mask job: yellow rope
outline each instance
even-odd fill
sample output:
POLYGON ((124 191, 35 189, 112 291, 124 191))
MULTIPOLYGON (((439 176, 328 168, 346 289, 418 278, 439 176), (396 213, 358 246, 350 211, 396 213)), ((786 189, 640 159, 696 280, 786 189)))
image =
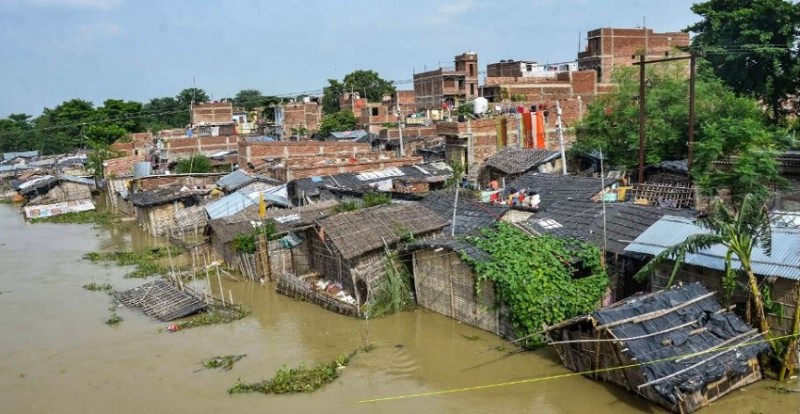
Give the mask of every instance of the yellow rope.
POLYGON ((760 340, 755 342, 746 341, 745 343, 719 348, 678 355, 662 359, 639 363, 599 369, 553 375, 506 382, 442 390, 385 397, 361 400, 357 403, 371 403, 440 395, 509 386, 537 382, 591 374, 608 372, 681 359, 689 358, 706 354, 726 351, 732 349, 741 348, 794 337, 800 334, 792 334, 783 336, 760 340))

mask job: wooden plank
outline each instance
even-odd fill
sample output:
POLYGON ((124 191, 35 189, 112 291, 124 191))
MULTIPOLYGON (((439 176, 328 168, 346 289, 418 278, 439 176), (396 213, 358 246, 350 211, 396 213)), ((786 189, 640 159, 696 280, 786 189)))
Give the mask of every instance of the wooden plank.
POLYGON ((623 319, 606 324, 597 326, 597 329, 607 329, 627 323, 638 323, 660 317, 688 306, 713 296, 716 292, 713 291, 682 303, 671 308, 654 311, 640 315, 623 319))

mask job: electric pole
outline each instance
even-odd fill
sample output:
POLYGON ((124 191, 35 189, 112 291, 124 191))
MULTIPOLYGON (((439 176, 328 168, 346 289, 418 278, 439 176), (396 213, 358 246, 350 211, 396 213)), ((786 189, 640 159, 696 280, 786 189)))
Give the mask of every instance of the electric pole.
POLYGON ((560 101, 556 101, 557 127, 558 136, 560 148, 562 164, 562 172, 565 176, 567 173, 567 163, 565 153, 564 139, 563 135, 562 116, 562 110, 560 106, 560 101))

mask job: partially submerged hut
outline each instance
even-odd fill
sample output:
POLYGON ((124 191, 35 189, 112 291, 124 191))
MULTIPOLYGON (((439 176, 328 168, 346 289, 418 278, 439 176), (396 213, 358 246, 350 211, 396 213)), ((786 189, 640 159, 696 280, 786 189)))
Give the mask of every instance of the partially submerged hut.
POLYGON ((179 184, 175 184, 148 191, 142 191, 128 194, 129 200, 136 210, 137 223, 152 235, 160 236, 165 235, 177 224, 175 216, 179 211, 199 204, 201 192, 190 190, 179 184))
POLYGON ((316 227, 310 230, 307 238, 310 243, 311 263, 313 270, 330 280, 339 283, 346 290, 353 294, 358 304, 364 304, 367 300, 370 292, 382 283, 386 274, 386 258, 384 254, 386 249, 393 249, 401 242, 430 238, 441 233, 447 222, 425 207, 410 203, 398 203, 337 214, 318 221, 316 227))
POLYGON ((722 308, 713 295, 700 284, 688 284, 650 294, 630 298, 589 314, 549 327, 548 337, 567 368, 594 378, 614 383, 651 401, 679 413, 691 413, 736 389, 762 379, 756 355, 769 349, 759 332, 749 326, 728 309, 722 308))
POLYGON ((472 245, 454 238, 447 237, 413 243, 406 246, 406 251, 411 253, 414 286, 417 305, 452 318, 461 322, 493 333, 504 338, 510 339, 515 337, 508 310, 496 303, 494 284, 490 281, 486 280, 481 283, 479 295, 476 290, 476 275, 474 269, 461 258, 463 254, 477 261, 490 261, 491 255, 472 245))

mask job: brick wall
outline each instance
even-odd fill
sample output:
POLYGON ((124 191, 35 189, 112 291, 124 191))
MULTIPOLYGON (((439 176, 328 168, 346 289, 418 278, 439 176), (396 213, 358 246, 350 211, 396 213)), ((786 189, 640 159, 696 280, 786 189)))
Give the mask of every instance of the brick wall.
POLYGON ((183 158, 187 158, 194 154, 199 154, 210 155, 222 151, 231 151, 237 149, 237 144, 240 139, 240 136, 220 136, 216 137, 184 138, 173 139, 166 142, 165 147, 167 151, 167 156, 169 160, 173 160, 183 158))
POLYGON ((310 136, 314 131, 318 130, 323 116, 321 106, 315 102, 304 103, 300 102, 297 103, 291 103, 284 105, 284 115, 283 126, 284 136, 292 136, 292 129, 306 128, 308 132, 307 136, 310 136))
POLYGON ((297 160, 287 160, 283 168, 275 169, 270 175, 276 179, 287 182, 292 180, 314 176, 332 175, 350 172, 359 172, 380 170, 392 167, 398 167, 411 165, 420 163, 423 161, 421 157, 413 157, 393 158, 387 157, 383 159, 360 160, 356 161, 348 160, 332 163, 329 158, 315 160, 311 159, 297 160))
POLYGON ((253 160, 268 159, 288 159, 300 157, 310 157, 322 155, 330 156, 333 155, 353 155, 369 153, 371 151, 371 147, 369 143, 335 142, 310 141, 290 142, 283 141, 279 142, 255 142, 239 141, 238 146, 239 167, 244 169, 248 168, 247 163, 253 160))
MULTIPOLYGON (((403 134, 404 138, 419 137, 433 137, 437 136, 437 128, 435 125, 425 126, 424 125, 414 126, 409 126, 403 127, 403 134)), ((380 138, 387 139, 399 139, 399 132, 398 128, 382 128, 379 133, 380 138)))
POLYGON ((191 111, 191 121, 193 124, 210 123, 208 124, 227 123, 232 122, 232 114, 233 116, 232 105, 230 102, 220 102, 216 103, 198 103, 194 105, 191 111))
POLYGON ((145 155, 138 155, 134 156, 121 157, 107 160, 103 162, 104 178, 112 177, 128 177, 133 175, 133 167, 136 162, 145 161, 145 155))
POLYGON ((141 191, 147 191, 168 185, 183 185, 192 189, 197 188, 214 188, 215 182, 225 174, 197 174, 193 175, 187 174, 179 174, 177 175, 172 175, 150 176, 132 180, 132 186, 141 191))

